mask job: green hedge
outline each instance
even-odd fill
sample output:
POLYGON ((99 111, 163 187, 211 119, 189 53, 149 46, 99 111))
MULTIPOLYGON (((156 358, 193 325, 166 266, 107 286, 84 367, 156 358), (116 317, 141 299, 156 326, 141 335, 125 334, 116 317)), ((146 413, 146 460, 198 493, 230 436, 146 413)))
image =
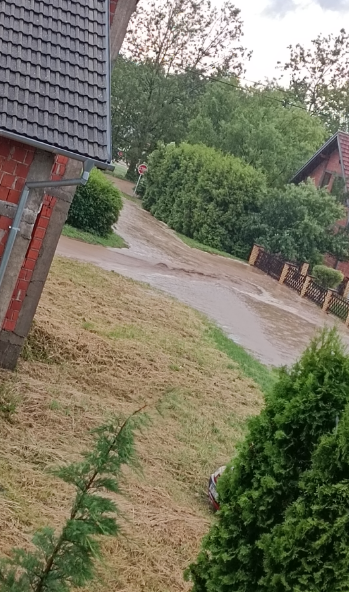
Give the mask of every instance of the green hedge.
POLYGON ((154 216, 163 221, 178 232, 214 248, 247 258, 252 242, 246 239, 246 226, 251 213, 257 212, 266 189, 264 175, 238 159, 202 145, 191 145, 183 143, 178 146, 171 145, 158 147, 149 158, 149 166, 145 181, 145 192, 143 198, 143 204, 154 216))
POLYGON ((325 265, 316 265, 313 269, 313 275, 315 279, 316 283, 325 288, 330 288, 334 289, 340 284, 344 277, 342 273, 338 270, 330 268, 325 265))
POLYGON ((68 216, 67 223, 73 227, 105 237, 109 235, 112 231, 112 225, 117 222, 122 206, 122 201, 120 192, 109 179, 107 179, 101 171, 97 169, 93 169, 86 185, 78 187, 73 200, 68 216))

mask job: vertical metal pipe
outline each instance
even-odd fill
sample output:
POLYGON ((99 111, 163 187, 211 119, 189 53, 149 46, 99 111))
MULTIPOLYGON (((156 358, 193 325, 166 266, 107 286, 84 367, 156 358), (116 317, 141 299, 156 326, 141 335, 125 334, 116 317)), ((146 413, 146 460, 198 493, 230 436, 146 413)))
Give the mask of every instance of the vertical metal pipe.
POLYGON ((11 254, 17 234, 20 228, 19 228, 22 217, 26 204, 28 197, 30 191, 26 184, 21 194, 17 209, 16 214, 11 227, 10 228, 10 232, 8 236, 5 248, 3 255, 1 259, 0 268, 0 286, 2 284, 7 267, 11 254))

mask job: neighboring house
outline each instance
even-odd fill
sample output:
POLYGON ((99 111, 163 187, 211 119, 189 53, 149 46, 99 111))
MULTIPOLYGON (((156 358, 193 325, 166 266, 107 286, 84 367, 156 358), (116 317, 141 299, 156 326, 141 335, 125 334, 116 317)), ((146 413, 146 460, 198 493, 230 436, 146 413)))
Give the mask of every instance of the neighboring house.
POLYGON ((0 367, 14 368, 31 325, 62 229, 77 185, 85 183, 93 165, 103 169, 111 168, 110 89, 110 60, 115 59, 137 0, 3 0, 0 15, 0 367))
MULTIPOLYGON (((349 134, 345 132, 339 131, 330 138, 314 155, 294 176, 291 180, 291 183, 300 183, 308 178, 312 178, 317 188, 326 187, 330 193, 334 190, 334 186, 341 178, 341 184, 344 192, 349 192, 349 134)), ((326 264, 340 270, 349 278, 349 262, 341 262, 329 254, 326 258, 326 264)), ((338 226, 347 226, 349 223, 349 208, 347 208, 347 217, 338 221, 338 226)))
POLYGON ((326 142, 314 155, 294 176, 291 180, 291 183, 299 183, 309 178, 313 179, 317 187, 328 187, 328 190, 331 191, 336 177, 340 177, 344 180, 345 184, 349 183, 349 134, 341 131, 339 131, 326 142))

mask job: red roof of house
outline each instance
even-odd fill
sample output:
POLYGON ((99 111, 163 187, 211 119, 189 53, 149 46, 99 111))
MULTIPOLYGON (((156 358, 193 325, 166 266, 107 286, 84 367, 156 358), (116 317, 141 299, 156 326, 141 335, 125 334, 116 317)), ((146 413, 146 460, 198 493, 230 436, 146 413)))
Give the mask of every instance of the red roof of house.
POLYGON ((339 151, 343 177, 345 180, 349 190, 349 133, 339 131, 328 140, 294 176, 291 180, 291 183, 299 183, 307 179, 322 160, 324 156, 330 156, 335 149, 339 151))

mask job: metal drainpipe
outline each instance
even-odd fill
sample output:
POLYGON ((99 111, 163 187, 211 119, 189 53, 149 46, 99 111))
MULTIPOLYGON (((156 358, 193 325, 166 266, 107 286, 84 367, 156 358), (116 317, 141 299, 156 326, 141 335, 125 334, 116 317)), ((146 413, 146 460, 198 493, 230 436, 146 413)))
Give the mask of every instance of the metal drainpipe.
POLYGON ((35 182, 30 182, 26 183, 22 191, 15 216, 13 221, 0 264, 0 289, 2 284, 9 261, 15 241, 17 235, 20 229, 20 224, 30 191, 31 189, 44 188, 55 188, 59 187, 85 185, 88 181, 90 172, 95 164, 92 161, 88 160, 84 162, 84 167, 82 175, 80 178, 67 179, 60 181, 53 181, 51 180, 35 182))

